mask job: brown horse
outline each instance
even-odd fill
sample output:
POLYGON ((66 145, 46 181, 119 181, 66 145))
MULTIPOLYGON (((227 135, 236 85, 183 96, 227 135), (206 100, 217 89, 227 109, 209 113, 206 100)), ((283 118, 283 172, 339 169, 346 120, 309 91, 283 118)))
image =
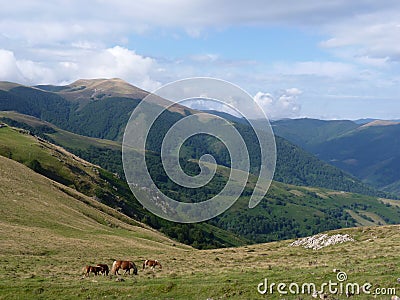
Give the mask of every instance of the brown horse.
POLYGON ((115 275, 120 275, 118 271, 119 271, 119 269, 125 270, 124 276, 126 273, 130 274, 130 270, 133 269, 133 274, 137 276, 138 272, 136 265, 131 261, 125 261, 117 260, 115 261, 114 261, 112 266, 111 273, 115 275))
POLYGON ((92 273, 95 275, 99 275, 97 274, 102 271, 102 268, 98 266, 92 266, 88 265, 84 268, 85 272, 85 276, 89 277, 91 272, 92 273))
POLYGON ((108 276, 109 272, 109 268, 107 264, 96 264, 98 265, 96 266, 101 268, 100 274, 101 272, 104 276, 108 276))
POLYGON ((148 266, 152 268, 153 269, 157 266, 159 266, 161 270, 162 268, 162 267, 161 263, 157 260, 145 260, 143 264, 143 271, 147 265, 148 266))

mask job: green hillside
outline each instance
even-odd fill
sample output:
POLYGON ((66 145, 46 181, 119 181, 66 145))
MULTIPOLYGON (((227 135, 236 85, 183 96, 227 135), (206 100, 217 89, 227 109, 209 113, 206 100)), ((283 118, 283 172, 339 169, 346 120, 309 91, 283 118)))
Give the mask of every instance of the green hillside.
POLYGON ((361 127, 342 136, 314 147, 314 151, 323 159, 333 161, 335 165, 352 173, 366 182, 374 185, 384 190, 388 187, 388 190, 400 193, 400 189, 396 189, 400 181, 400 174, 398 171, 400 167, 400 124, 386 125, 370 125, 366 124, 361 127))
POLYGON ((114 141, 103 139, 93 138, 76 134, 59 128, 54 125, 31 116, 9 111, 2 111, 0 114, 0 121, 15 127, 27 130, 33 134, 53 143, 59 145, 80 157, 93 163, 101 166, 106 169, 123 177, 123 171, 121 163, 121 144, 114 141))
MULTIPOLYGON (((79 134, 98 138, 121 141, 124 129, 132 111, 149 93, 129 84, 121 79, 93 79, 89 80, 79 80, 67 86, 44 86, 30 87, 7 82, 0 82, 0 111, 13 111, 32 116, 51 123, 63 129, 79 134)), ((190 109, 175 104, 169 111, 180 115, 186 114, 190 109)), ((170 102, 160 98, 157 103, 151 105, 168 106, 170 102)))
MULTIPOLYGON (((377 191, 364 184, 359 180, 340 170, 320 160, 296 146, 281 138, 276 136, 277 154, 277 163, 274 180, 290 184, 320 187, 385 197, 385 193, 377 191)), ((13 112, 0 112, 0 120, 11 125, 26 129, 65 148, 69 151, 118 175, 122 178, 124 177, 121 155, 121 146, 116 142, 93 138, 89 138, 66 131, 46 122, 13 112)), ((228 152, 214 139, 202 136, 197 136, 190 139, 184 145, 185 151, 182 151, 184 160, 197 159, 202 155, 208 153, 212 154, 218 163, 225 166, 230 166, 230 158, 228 152)), ((183 116, 181 114, 174 112, 166 112, 161 120, 154 124, 154 129, 149 137, 148 149, 160 153, 160 141, 168 128, 183 116)), ((255 175, 258 171, 257 167, 260 157, 257 138, 251 128, 245 124, 236 123, 235 126, 244 138, 250 153, 251 165, 251 170, 255 175)), ((152 160, 152 164, 160 164, 157 160, 152 160)), ((160 166, 152 169, 162 170, 160 166)), ((105 107, 103 112, 107 112, 105 107)))
MULTIPOLYGON (((362 225, 362 220, 372 220, 370 224, 380 225, 400 223, 400 208, 383 202, 376 197, 322 189, 301 187, 274 182, 264 200, 255 209, 248 209, 247 204, 256 180, 254 176, 250 176, 249 182, 240 200, 230 209, 222 215, 202 224, 179 224, 165 221, 145 211, 133 196, 125 182, 116 176, 69 153, 63 149, 31 135, 24 130, 4 126, 0 131, 0 155, 11 158, 28 166, 37 172, 112 207, 120 210, 130 217, 143 222, 159 230, 178 241, 200 248, 240 245, 249 242, 262 242, 304 236, 326 230, 362 225)), ((192 190, 174 186, 170 181, 160 181, 159 185, 164 193, 173 195, 175 199, 187 200, 189 194, 191 199, 204 200, 220 191, 229 173, 227 168, 219 166, 215 178, 204 188, 192 190)), ((194 161, 187 161, 182 164, 187 169, 192 170, 199 166, 194 161)), ((154 176, 161 176, 156 163, 152 172, 154 176)))
POLYGON ((301 119, 285 119, 272 122, 273 129, 276 135, 283 137, 286 139, 308 151, 312 149, 314 145, 327 141, 346 133, 359 127, 360 125, 348 120, 321 120, 306 118, 301 119))
POLYGON ((0 155, 22 163, 38 173, 66 186, 65 192, 69 193, 68 187, 76 190, 102 203, 121 211, 132 218, 143 222, 157 229, 173 234, 173 238, 187 244, 192 244, 200 248, 243 245, 249 241, 233 234, 210 225, 188 224, 180 224, 166 221, 157 217, 145 210, 139 202, 135 199, 126 183, 117 176, 72 154, 63 149, 37 137, 32 136, 26 130, 8 127, 0 127, 0 155))
MULTIPOLYGON (((322 231, 355 226, 395 224, 400 224, 400 210, 397 205, 400 201, 388 202, 381 198, 340 191, 336 191, 318 188, 296 186, 273 182, 264 200, 256 207, 252 209, 248 208, 249 196, 243 196, 225 213, 212 219, 209 223, 240 235, 257 242, 272 241, 315 234, 322 231)), ((256 179, 251 176, 248 187, 254 186, 256 179)), ((226 170, 220 166, 219 172, 223 174, 226 170)))
MULTIPOLYGON (((71 194, 79 195, 79 199, 66 193, 62 186, 34 172, 21 164, 0 156, 0 208, 2 216, 0 220, 0 299, 208 299, 283 299, 276 290, 273 294, 261 295, 257 292, 257 286, 267 278, 271 282, 297 283, 314 282, 317 286, 329 281, 337 282, 336 274, 331 271, 335 268, 347 273, 348 278, 346 282, 371 283, 374 291, 378 288, 385 288, 388 295, 373 297, 379 299, 389 299, 398 287, 398 276, 400 227, 395 226, 364 227, 331 232, 327 234, 349 234, 355 241, 336 245, 317 250, 288 246, 293 240, 233 248, 206 250, 197 250, 173 241, 140 223, 131 223, 130 219, 85 195, 70 190, 71 194), (82 277, 82 267, 88 264, 106 263, 110 266, 115 258, 132 260, 139 268, 138 275, 120 276, 125 281, 116 281, 116 276, 82 277), (140 269, 144 259, 157 259, 162 262, 163 269, 140 269)), ((371 295, 361 294, 353 299, 371 299, 371 295)), ((311 295, 289 296, 295 300, 299 297, 312 299, 311 295)), ((333 299, 344 295, 328 295, 333 299)))
POLYGON ((301 119, 299 120, 285 120, 274 122, 273 127, 276 134, 281 136, 300 146, 314 154, 319 158, 332 164, 352 174, 367 183, 387 192, 398 194, 400 193, 400 172, 398 172, 400 165, 400 124, 397 122, 375 120, 362 125, 349 121, 324 121, 308 119, 301 119))

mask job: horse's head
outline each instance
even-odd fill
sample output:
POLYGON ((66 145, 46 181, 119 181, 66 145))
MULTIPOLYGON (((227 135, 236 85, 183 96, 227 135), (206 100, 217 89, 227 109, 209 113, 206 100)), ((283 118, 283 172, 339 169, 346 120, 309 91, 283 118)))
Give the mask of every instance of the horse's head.
POLYGON ((162 267, 161 263, 157 260, 155 260, 155 265, 157 265, 161 268, 159 269, 162 269, 162 267))
POLYGON ((138 275, 138 270, 135 264, 136 263, 130 262, 131 264, 131 268, 133 268, 133 271, 134 275, 138 275))

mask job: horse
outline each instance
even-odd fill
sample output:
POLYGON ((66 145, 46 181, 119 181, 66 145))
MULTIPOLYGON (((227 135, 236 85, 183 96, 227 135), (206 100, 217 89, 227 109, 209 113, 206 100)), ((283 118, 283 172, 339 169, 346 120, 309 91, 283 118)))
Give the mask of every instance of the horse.
POLYGON ((114 261, 111 269, 111 273, 115 275, 120 275, 118 271, 119 271, 119 269, 125 270, 124 276, 126 273, 130 274, 130 270, 133 269, 133 274, 137 276, 138 272, 136 265, 131 261, 125 261, 117 260, 115 261, 114 261))
POLYGON ((161 263, 157 260, 145 260, 143 264, 143 271, 147 265, 148 266, 152 268, 153 269, 157 266, 159 266, 161 270, 162 268, 162 267, 161 263))
POLYGON ((104 276, 108 276, 109 272, 109 268, 107 264, 97 264, 96 268, 97 267, 100 267, 101 269, 100 274, 101 272, 104 276))
POLYGON ((99 275, 97 274, 102 271, 102 268, 98 266, 92 266, 88 265, 84 268, 85 272, 85 276, 89 277, 91 272, 92 273, 95 275, 99 275))

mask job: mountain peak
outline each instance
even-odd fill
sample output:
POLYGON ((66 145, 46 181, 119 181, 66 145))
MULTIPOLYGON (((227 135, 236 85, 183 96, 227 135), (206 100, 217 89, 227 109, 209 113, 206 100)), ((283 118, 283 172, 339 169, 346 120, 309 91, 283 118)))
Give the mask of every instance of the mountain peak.
POLYGON ((400 122, 393 121, 381 120, 375 120, 373 121, 368 123, 361 126, 360 129, 361 129, 374 126, 387 126, 396 125, 400 124, 400 122))
POLYGON ((17 83, 6 81, 0 81, 0 90, 8 91, 14 88, 22 86, 22 85, 17 83))
POLYGON ((79 94, 83 94, 87 97, 88 96, 95 99, 97 98, 101 98, 104 96, 110 97, 117 96, 122 96, 132 98, 141 99, 148 95, 148 92, 130 84, 122 79, 118 78, 106 79, 103 78, 99 79, 80 79, 66 86, 60 93, 67 97, 70 95, 75 97, 79 94))

